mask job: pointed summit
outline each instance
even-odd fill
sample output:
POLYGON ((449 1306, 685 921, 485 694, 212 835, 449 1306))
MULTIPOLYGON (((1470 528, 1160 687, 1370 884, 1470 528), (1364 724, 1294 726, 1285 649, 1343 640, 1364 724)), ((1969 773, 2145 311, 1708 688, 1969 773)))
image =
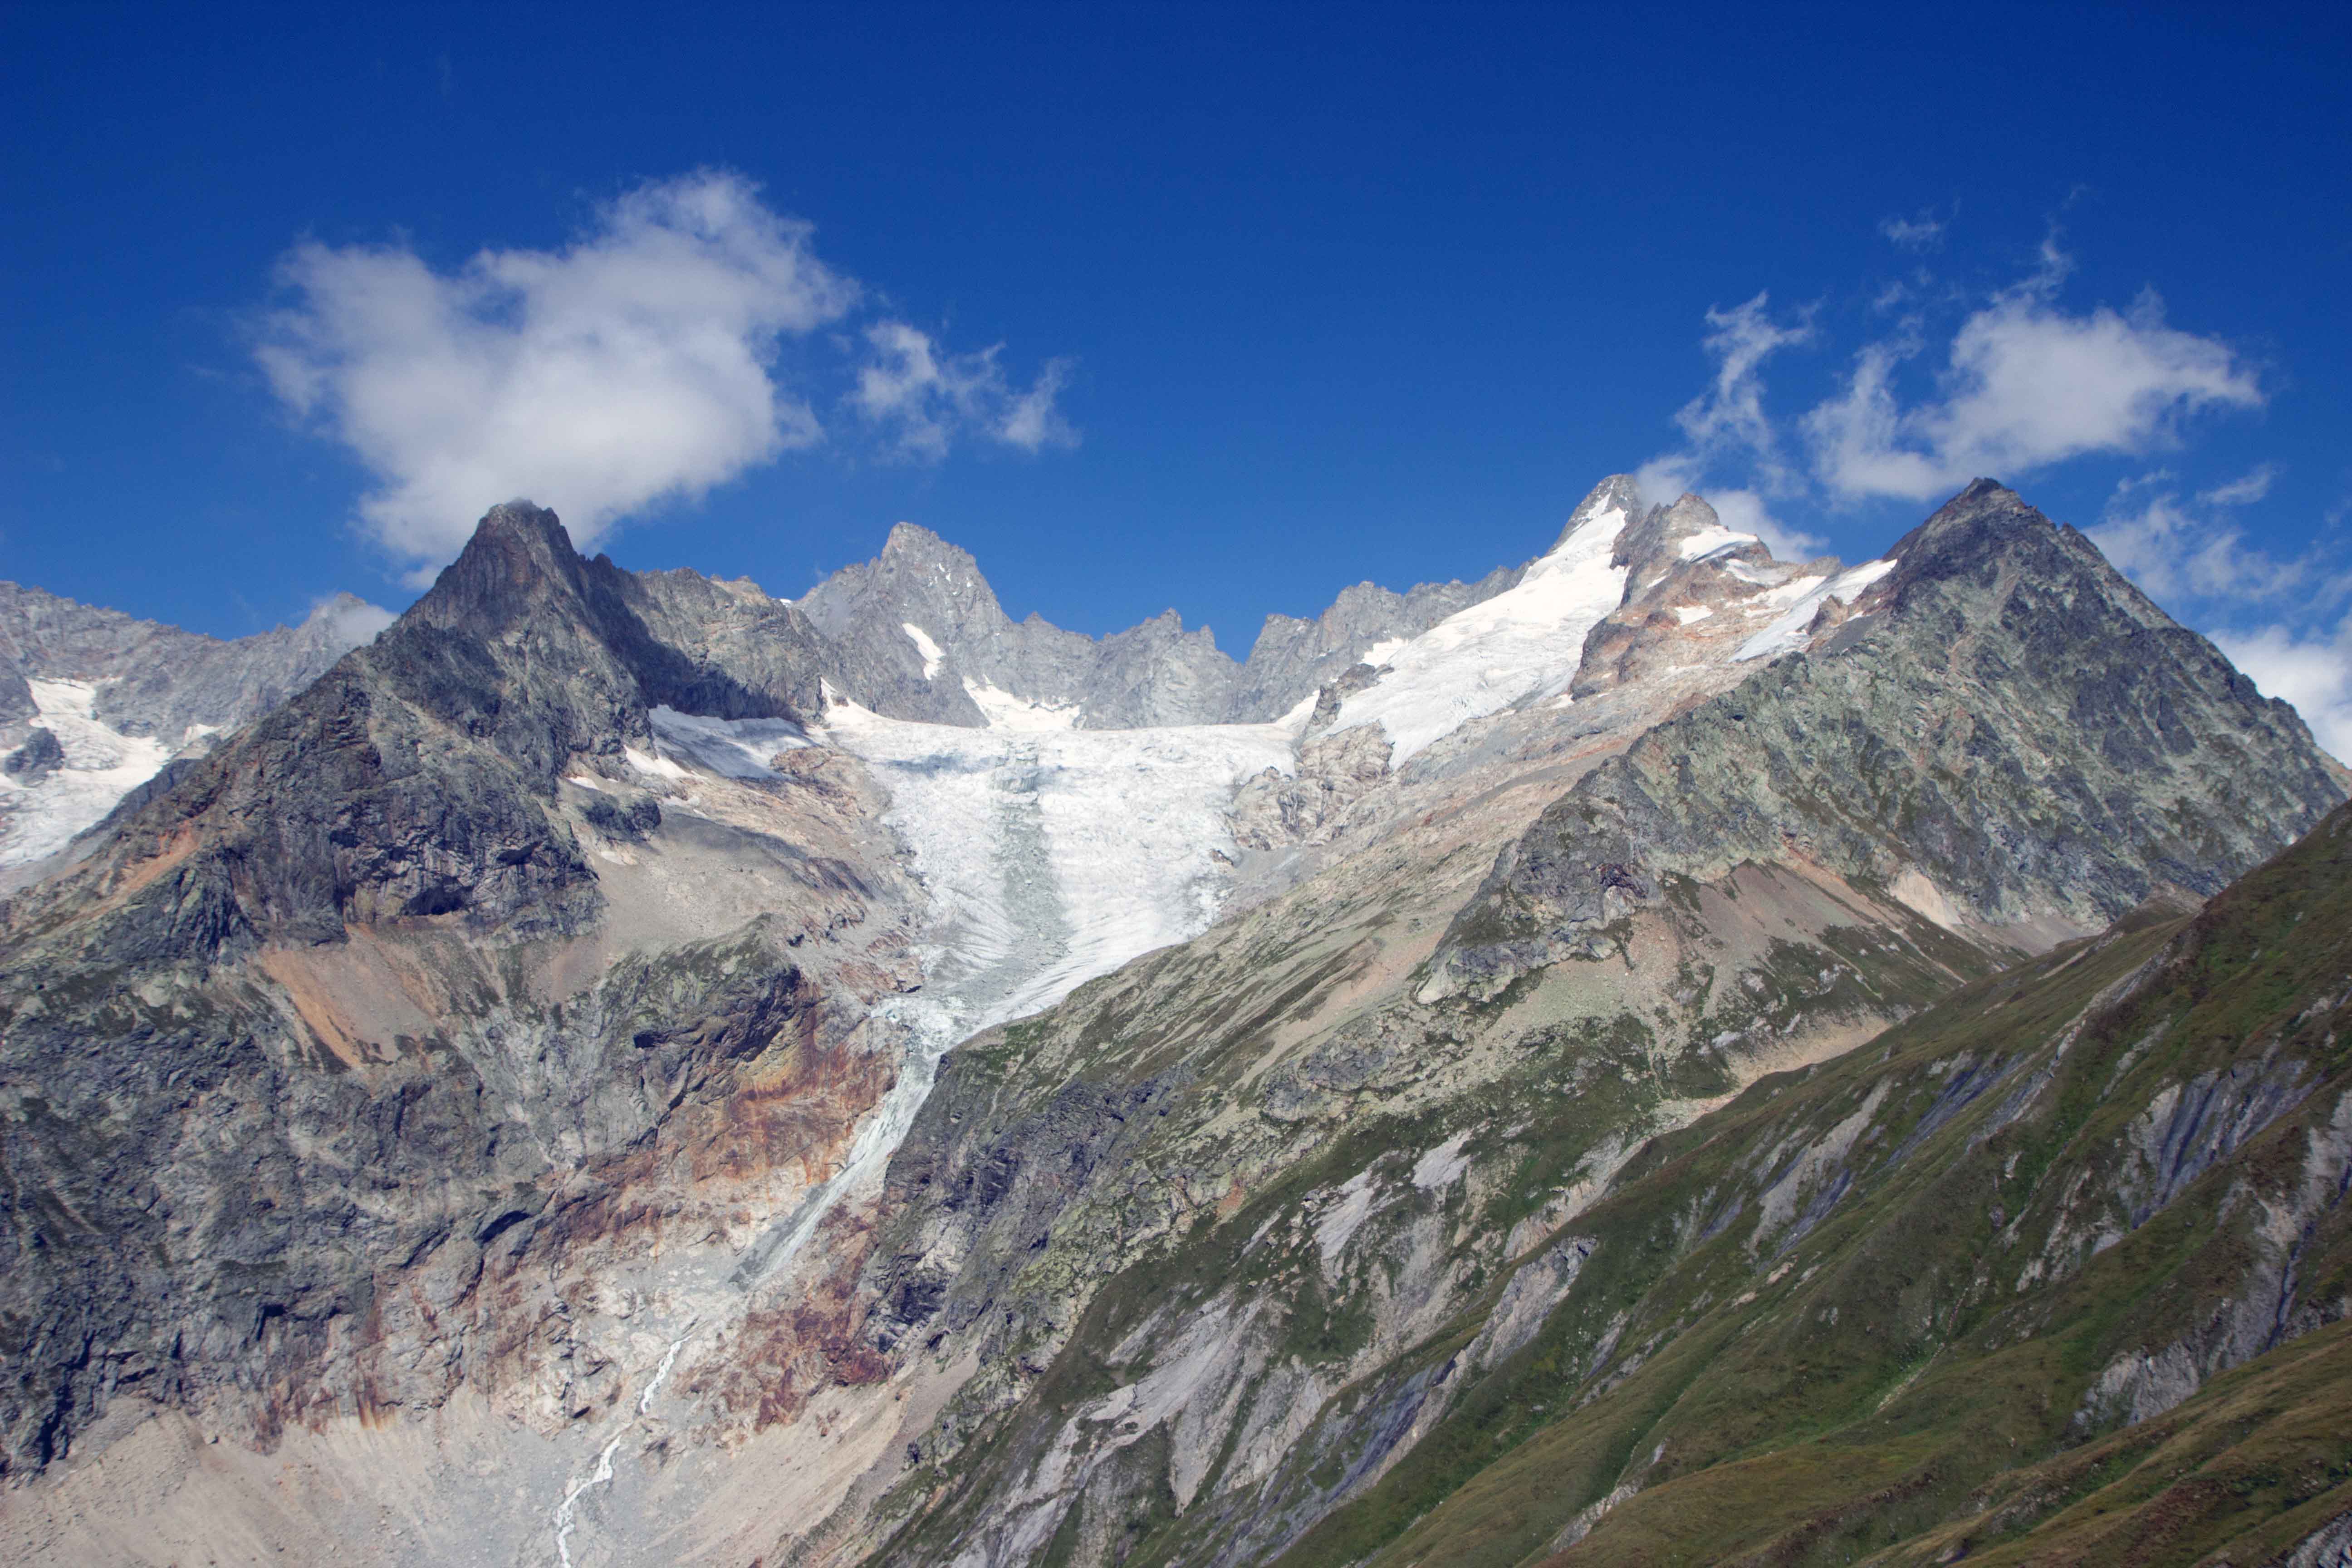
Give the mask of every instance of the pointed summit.
POLYGON ((583 598, 584 563, 555 513, 522 499, 496 505, 480 520, 469 542, 411 613, 425 621, 442 626, 467 626, 481 633, 504 629, 537 605, 554 597, 583 598))
POLYGON ((1576 509, 1551 548, 1556 551, 1590 521, 1612 510, 1619 510, 1628 520, 1639 517, 1643 510, 1640 490, 1632 476, 1624 474, 1608 476, 1591 491, 1576 509))

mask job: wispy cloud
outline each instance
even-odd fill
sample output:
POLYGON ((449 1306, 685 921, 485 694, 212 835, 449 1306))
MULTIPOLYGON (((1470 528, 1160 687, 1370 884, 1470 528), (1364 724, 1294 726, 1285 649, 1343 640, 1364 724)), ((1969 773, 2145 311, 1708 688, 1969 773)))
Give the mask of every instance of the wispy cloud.
MULTIPOLYGON (((2266 397, 2256 374, 2225 342, 2170 327, 2152 290, 2126 309, 2068 310, 2060 298, 2073 263, 2052 239, 2029 276, 1996 292, 1956 299, 1924 269, 1866 301, 1893 329, 1859 349, 1838 391, 1785 426, 1770 411, 1761 369, 1773 353, 1820 340, 1815 311, 1774 317, 1767 295, 1706 313, 1702 345, 1715 365, 1708 386, 1674 416, 1685 443, 1640 467, 1635 481, 1652 503, 1701 488, 1727 525, 1762 536, 1782 558, 1818 552, 1822 543, 1774 513, 1869 499, 1938 501, 1979 474, 2016 481, 2074 458, 2137 453, 2179 444, 2191 416, 2204 411, 2260 408, 2266 397), (1896 385, 1901 368, 1934 351, 1943 360, 1929 394, 1906 400, 1896 385)), ((2120 482, 2090 534, 2112 563, 2179 617, 2218 631, 2213 638, 2265 692, 2294 703, 2329 750, 2352 756, 2352 573, 2317 542, 2289 558, 2252 542, 2243 519, 2270 497, 2280 470, 2269 463, 2200 490, 2161 468, 2120 482)), ((1940 241, 1942 219, 1931 212, 1881 226, 1890 241, 1923 252, 1940 241)))
MULTIPOLYGON (((406 244, 336 247, 306 241, 283 258, 278 277, 287 300, 263 320, 255 352, 277 395, 299 420, 348 447, 378 480, 358 504, 360 524, 394 555, 418 563, 420 578, 458 549, 488 506, 520 495, 554 508, 583 546, 625 518, 673 500, 695 498, 758 465, 824 440, 817 372, 788 378, 782 347, 851 315, 864 291, 814 254, 812 226, 769 209, 751 183, 729 172, 705 171, 641 185, 602 208, 583 236, 559 250, 484 250, 451 272, 437 271, 406 244)), ((1042 447, 1066 434, 1051 404, 1063 372, 1050 367, 1043 394, 1004 395, 992 435, 1018 446, 1042 447)), ((993 375, 996 350, 959 359, 929 351, 941 374, 993 375)), ((944 448, 951 426, 933 412, 920 438, 944 448)))
POLYGON ((2200 493, 2199 499, 2207 504, 2231 507, 2248 505, 2261 501, 2268 495, 2276 477, 2277 469, 2275 464, 2263 463, 2239 479, 2200 493))
POLYGON ((1878 229, 1881 235, 1898 247, 1917 252, 1931 251, 1940 247, 1946 231, 1946 220, 1937 217, 1931 208, 1909 217, 1893 216, 1882 220, 1878 229))
POLYGON ((322 626, 331 642, 346 648, 368 644, 397 619, 394 612, 348 594, 341 594, 316 601, 306 620, 322 626))
POLYGON ((1033 453, 1051 446, 1075 446, 1077 437, 1059 414, 1055 402, 1070 370, 1066 361, 1050 361, 1027 390, 1014 391, 1000 364, 1003 344, 959 355, 944 353, 929 334, 901 321, 885 321, 866 330, 866 354, 849 400, 867 422, 890 434, 898 455, 920 462, 944 458, 956 434, 966 433, 1033 453))
POLYGON ((2267 695, 2294 703, 2324 747, 2340 758, 2352 757, 2352 571, 2318 542, 2288 559, 2250 542, 2234 514, 2267 497, 2277 469, 2265 463, 2241 478, 2184 500, 2170 472, 2160 470, 2119 483, 2100 523, 2086 531, 2112 563, 2177 616, 2210 628, 2214 642, 2267 695))
POLYGON ((1770 355, 1784 348, 1809 342, 1814 335, 1811 310, 1800 310, 1785 321, 1774 321, 1766 291, 1729 310, 1709 308, 1702 347, 1717 366, 1709 388, 1676 412, 1675 422, 1686 444, 1647 461, 1633 476, 1646 500, 1661 504, 1705 483, 1710 475, 1739 474, 1746 483, 1705 485, 1706 497, 1728 527, 1756 534, 1782 557, 1809 555, 1820 550, 1822 541, 1787 525, 1772 514, 1765 496, 1788 493, 1801 485, 1801 477, 1786 462, 1777 429, 1766 412, 1760 367, 1770 355))
MULTIPOLYGON (((2305 563, 2282 562, 2246 542, 2242 530, 2184 501, 2177 490, 2149 489, 2170 476, 2160 474, 2120 486, 2099 523, 2086 531, 2109 561, 2154 597, 2169 604, 2193 598, 2242 603, 2273 598, 2309 585, 2305 563)), ((2209 503, 2215 491, 2199 498, 2209 503)))
POLYGON ((2068 313, 2056 299, 2072 263, 2052 244, 2033 276, 2000 292, 1964 320, 1949 344, 1936 396, 1906 406, 1895 389, 1895 371, 1927 346, 1919 321, 1860 351, 1843 392, 1815 407, 1803 420, 1817 478, 1837 498, 1935 499, 1983 474, 2016 479, 2086 453, 2140 453, 2171 439, 2182 416, 2207 408, 2253 408, 2265 400, 2255 375, 2225 342, 2168 327, 2159 297, 2145 290, 2125 313, 2101 305, 2085 314, 2068 313))

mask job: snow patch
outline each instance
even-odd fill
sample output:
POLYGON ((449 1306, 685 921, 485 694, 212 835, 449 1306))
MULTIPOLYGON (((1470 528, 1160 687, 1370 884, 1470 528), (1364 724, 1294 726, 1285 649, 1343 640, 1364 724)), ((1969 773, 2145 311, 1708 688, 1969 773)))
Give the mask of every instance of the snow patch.
POLYGON ((1758 537, 1752 533, 1741 532, 1719 525, 1696 531, 1681 542, 1678 550, 1680 559, 1685 562, 1696 561, 1721 551, 1741 545, 1758 542, 1758 537))
POLYGON ((1467 1168, 1469 1162, 1462 1149, 1470 1135, 1466 1131, 1455 1134, 1441 1144, 1424 1152, 1416 1163, 1412 1173, 1412 1184, 1420 1191, 1433 1191, 1451 1185, 1467 1168))
POLYGON ((1860 564, 1827 580, 1817 577, 1800 577, 1765 595, 1767 605, 1790 605, 1787 611, 1745 642, 1733 657, 1737 662, 1776 657, 1805 647, 1805 629, 1825 599, 1833 595, 1850 605, 1860 593, 1895 569, 1893 560, 1876 560, 1860 564))
POLYGON ((935 679, 941 666, 943 657, 941 648, 923 629, 910 623, 902 623, 901 628, 917 648, 923 660, 923 677, 927 681, 935 679))
POLYGON ((1024 699, 989 685, 965 680, 964 688, 991 729, 1018 731, 1067 731, 1075 729, 1079 711, 1077 705, 1058 706, 1024 699))
POLYGON ((1680 625, 1688 626, 1710 617, 1714 612, 1713 607, 1706 605, 1685 605, 1675 607, 1675 612, 1680 625))
MULTIPOLYGON (((656 706, 647 714, 655 733, 667 747, 721 776, 739 779, 775 777, 770 760, 780 752, 807 747, 813 744, 799 725, 783 719, 722 720, 683 713, 665 706, 656 706)), ((662 757, 653 768, 644 768, 634 752, 627 753, 632 765, 670 778, 683 777, 676 763, 662 757)))
POLYGON ((27 680, 38 717, 33 724, 49 731, 64 754, 64 765, 29 783, 0 774, 0 867, 24 864, 63 850, 78 834, 99 823, 132 789, 151 779, 171 758, 172 749, 154 738, 124 735, 95 718, 96 685, 82 680, 27 680))
POLYGON ((645 752, 625 745, 623 751, 625 760, 631 768, 641 773, 673 781, 680 781, 689 776, 685 769, 667 757, 645 752))
POLYGON ((1489 715, 1574 675, 1590 628, 1622 603, 1627 569, 1611 564, 1612 552, 1628 517, 1613 505, 1591 516, 1529 567, 1520 584, 1505 593, 1454 614, 1391 653, 1382 653, 1387 668, 1376 684, 1344 700, 1336 729, 1378 724, 1393 744, 1396 765, 1472 720, 1489 715))

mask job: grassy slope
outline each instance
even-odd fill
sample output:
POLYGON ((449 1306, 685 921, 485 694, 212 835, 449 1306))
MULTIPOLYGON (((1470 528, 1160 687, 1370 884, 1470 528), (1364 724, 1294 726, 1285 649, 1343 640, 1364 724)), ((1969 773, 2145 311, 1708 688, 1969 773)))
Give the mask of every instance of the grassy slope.
POLYGON ((2286 1343, 2137 1426, 2087 1396, 2118 1355, 2210 1343, 2218 1323, 2265 1289, 2292 1302, 2286 1334, 2342 1314, 2352 1274, 2339 1124, 2352 1033, 2352 816, 2341 810, 2304 843, 2239 883, 2194 921, 2119 931, 1974 985, 1836 1064, 1759 1083, 1721 1111, 1652 1146, 1572 1230, 1597 1242, 1592 1260, 1536 1341, 1467 1392, 1408 1460, 1297 1544, 1284 1563, 1514 1564, 1545 1560, 1573 1520, 1619 1493, 1561 1563, 1948 1561, 2192 1562, 2227 1546, 2231 1561, 2256 1563, 2352 1501, 2352 1352, 2339 1325, 2286 1343), (2161 1175, 2183 1126, 2181 1086, 2211 1089, 2244 1136, 2198 1178, 2170 1192, 2161 1175), (1787 1220, 1759 1226, 1763 1190, 1792 1170, 1799 1178, 1787 1220), (2121 1001, 2100 996, 2153 960, 2153 969, 2121 1001))

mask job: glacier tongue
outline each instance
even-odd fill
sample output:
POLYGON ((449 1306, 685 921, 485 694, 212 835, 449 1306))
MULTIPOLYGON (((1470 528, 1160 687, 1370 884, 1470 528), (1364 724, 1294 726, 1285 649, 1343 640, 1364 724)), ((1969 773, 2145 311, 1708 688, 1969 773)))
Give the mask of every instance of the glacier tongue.
POLYGON ((1241 784, 1267 769, 1293 772, 1296 730, 1282 724, 1177 726, 1124 730, 971 729, 886 719, 845 703, 827 712, 824 739, 872 766, 892 796, 887 819, 907 841, 936 909, 927 970, 968 1012, 963 1033, 1052 1005, 1077 985, 1151 950, 1196 936, 1214 920, 1225 887, 1224 863, 1234 852, 1225 813, 1241 784))
POLYGON ((1629 518, 1622 506, 1612 504, 1580 520, 1552 551, 1534 563, 1517 587, 1456 613, 1400 646, 1379 648, 1386 666, 1376 683, 1346 698, 1336 728, 1377 724, 1392 742, 1396 765, 1470 721, 1495 713, 1549 686, 1565 687, 1579 667, 1587 633, 1622 602, 1627 570, 1612 563, 1615 544, 1629 518))
POLYGON ((833 1205, 878 1178, 928 1097, 946 1051, 985 1028, 1053 1006, 1077 986, 1149 952, 1200 935, 1216 918, 1235 850, 1225 812, 1243 782, 1268 769, 1294 773, 1297 726, 1282 723, 1084 731, 1007 727, 982 730, 889 719, 836 700, 816 736, 866 762, 891 795, 886 819, 906 842, 932 903, 923 994, 886 1001, 880 1012, 907 1028, 907 1055, 885 1100, 858 1130, 844 1164, 754 1249, 738 1276, 745 1284, 773 1276, 792 1260, 833 1205))

